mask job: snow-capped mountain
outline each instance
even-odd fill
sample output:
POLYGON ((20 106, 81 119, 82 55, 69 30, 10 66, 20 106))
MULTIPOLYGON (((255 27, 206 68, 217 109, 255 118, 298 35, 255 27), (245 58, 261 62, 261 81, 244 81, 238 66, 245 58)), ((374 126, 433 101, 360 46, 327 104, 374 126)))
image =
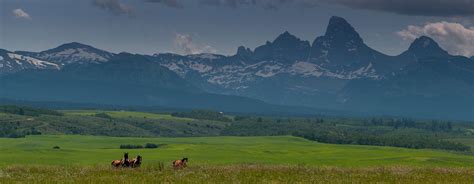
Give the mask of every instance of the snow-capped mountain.
POLYGON ((326 36, 318 37, 311 46, 309 42, 301 40, 288 32, 284 32, 273 41, 258 47, 253 51, 242 46, 238 48, 236 55, 229 57, 222 57, 214 59, 212 62, 197 60, 186 56, 172 57, 169 55, 162 57, 155 55, 156 61, 160 62, 164 66, 184 77, 189 74, 194 78, 196 74, 213 84, 222 85, 227 88, 237 89, 245 87, 244 82, 270 78, 279 75, 287 75, 303 77, 346 79, 368 78, 377 79, 384 77, 387 73, 388 67, 393 67, 389 62, 391 58, 372 49, 365 45, 360 37, 353 27, 340 17, 332 17, 325 35, 326 36), (233 85, 233 83, 242 85, 240 86, 233 85))
MULTIPOLYGON (((126 88, 134 88, 134 83, 149 87, 170 86, 177 81, 184 86, 191 85, 190 91, 200 91, 213 94, 239 96, 261 100, 270 104, 302 106, 324 109, 367 112, 383 114, 442 116, 447 117, 458 117, 474 119, 474 61, 474 57, 453 56, 444 50, 431 38, 423 36, 415 40, 406 51, 397 56, 388 56, 367 46, 354 27, 341 17, 332 17, 324 35, 316 38, 312 43, 300 39, 288 32, 284 32, 272 41, 268 41, 253 50, 240 45, 235 55, 229 56, 210 54, 181 55, 169 53, 150 56, 130 56, 111 53, 78 43, 65 44, 56 48, 37 53, 29 52, 0 52, 0 62, 4 67, 0 67, 0 74, 9 74, 28 69, 58 69, 73 80, 86 73, 91 74, 78 81, 99 81, 106 77, 108 81, 126 81, 131 78, 130 83, 121 83, 126 88), (112 67, 121 71, 116 73, 108 71, 112 67), (139 65, 131 67, 133 62, 139 65), (110 73, 105 76, 100 73, 110 73)), ((144 89, 145 96, 150 96, 154 93, 152 89, 144 89)), ((153 99, 162 103, 169 101, 165 99, 153 99)), ((104 88, 98 83, 93 83, 99 88, 104 88)))
POLYGON ((4 74, 15 73, 24 70, 35 70, 42 69, 57 70, 60 68, 57 64, 46 61, 41 60, 27 56, 22 55, 0 49, 0 75, 4 74))
MULTIPOLYGON (((169 54, 155 55, 152 60, 177 73, 182 77, 210 92, 247 96, 279 104, 302 104, 311 106, 317 102, 326 101, 331 98, 335 98, 336 94, 350 81, 358 79, 381 80, 394 74, 394 70, 401 67, 393 62, 394 58, 375 51, 366 45, 352 26, 340 17, 332 17, 325 35, 317 38, 312 45, 307 41, 302 40, 287 32, 282 33, 273 41, 268 41, 263 45, 258 47, 253 51, 243 46, 239 47, 236 55, 227 57, 219 56, 211 60, 199 60, 192 57, 169 54), (313 100, 308 101, 308 94, 313 100)), ((328 101, 327 105, 334 104, 328 101)))
POLYGON ((474 63, 468 58, 460 56, 451 56, 429 37, 423 36, 415 40, 407 51, 397 56, 388 56, 373 49, 366 45, 361 37, 347 21, 339 17, 331 17, 325 35, 316 38, 311 46, 307 41, 302 40, 287 32, 280 35, 273 41, 269 41, 253 51, 243 46, 238 48, 236 55, 227 57, 219 56, 212 60, 196 60, 189 56, 167 55, 155 55, 152 60, 177 73, 182 77, 208 92, 245 96, 260 99, 274 104, 299 105, 322 108, 331 108, 349 110, 372 111, 387 112, 383 109, 388 109, 400 112, 404 110, 429 114, 429 109, 436 111, 442 109, 453 114, 460 113, 472 112, 474 100, 474 63), (447 100, 461 104, 464 109, 453 112, 442 108, 437 109, 431 105, 441 106, 447 100), (416 99, 427 103, 413 105, 416 99), (405 109, 400 110, 401 103, 405 109), (388 106, 383 108, 379 106, 388 106))
POLYGON ((61 66, 72 64, 94 64, 106 62, 115 55, 115 54, 102 50, 95 48, 91 46, 75 42, 64 44, 55 48, 44 51, 38 53, 26 52, 17 52, 22 53, 33 57, 55 63, 61 66))
POLYGON ((73 65, 80 66, 84 65, 105 63, 117 54, 95 48, 91 46, 75 42, 64 44, 55 48, 40 52, 17 51, 13 52, 0 49, 0 75, 1 75, 19 72, 25 70, 37 70, 50 69, 59 70, 66 66, 73 65))

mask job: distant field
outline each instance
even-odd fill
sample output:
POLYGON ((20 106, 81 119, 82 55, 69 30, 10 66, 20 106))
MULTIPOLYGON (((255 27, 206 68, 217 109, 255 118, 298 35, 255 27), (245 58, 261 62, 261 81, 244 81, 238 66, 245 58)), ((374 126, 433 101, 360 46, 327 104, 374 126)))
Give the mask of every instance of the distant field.
POLYGON ((147 118, 151 119, 170 120, 171 120, 192 121, 193 119, 188 118, 174 117, 169 114, 163 114, 151 113, 143 112, 123 111, 110 111, 90 110, 63 110, 65 111, 60 111, 68 115, 79 115, 90 116, 94 115, 98 113, 105 113, 115 118, 147 118))
POLYGON ((182 138, 146 138, 104 137, 69 135, 46 136, 28 136, 24 138, 13 139, 7 138, 0 138, 0 165, 29 165, 102 166, 108 166, 112 159, 119 159, 126 150, 133 156, 140 154, 144 159, 144 166, 156 165, 159 161, 169 165, 171 161, 187 156, 190 160, 190 165, 216 165, 251 164, 324 166, 347 167, 401 166, 438 167, 474 167, 474 156, 443 151, 409 149, 388 147, 368 146, 323 144, 289 136, 267 137, 204 137, 182 138), (122 144, 146 144, 144 143, 166 144, 162 147, 157 149, 125 150, 117 148, 122 144), (56 150, 52 148, 57 145, 62 149, 56 150))

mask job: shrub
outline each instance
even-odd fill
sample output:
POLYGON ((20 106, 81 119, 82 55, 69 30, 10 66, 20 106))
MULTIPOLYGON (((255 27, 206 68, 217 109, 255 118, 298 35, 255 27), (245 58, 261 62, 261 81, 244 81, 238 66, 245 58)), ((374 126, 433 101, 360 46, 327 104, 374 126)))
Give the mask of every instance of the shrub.
POLYGON ((58 146, 54 146, 53 149, 60 149, 60 147, 58 146))
POLYGON ((144 148, 148 149, 152 149, 160 147, 162 145, 151 143, 147 143, 143 146, 144 145, 140 145, 124 144, 120 145, 120 149, 144 149, 144 148))
POLYGON ((120 144, 120 149, 142 149, 144 148, 143 145, 134 145, 126 144, 122 144, 121 146, 120 144))
POLYGON ((151 143, 146 143, 145 146, 145 148, 149 149, 158 148, 159 146, 159 145, 151 143))

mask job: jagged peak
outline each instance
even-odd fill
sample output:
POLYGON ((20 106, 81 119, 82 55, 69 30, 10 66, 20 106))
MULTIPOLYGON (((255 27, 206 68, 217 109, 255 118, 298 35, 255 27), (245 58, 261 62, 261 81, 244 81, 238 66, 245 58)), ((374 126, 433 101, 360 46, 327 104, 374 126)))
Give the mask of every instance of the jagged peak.
POLYGON ((415 54, 419 56, 433 56, 448 55, 447 51, 446 51, 440 47, 436 41, 431 38, 427 36, 421 36, 413 41, 408 50, 408 52, 414 53, 415 54))
POLYGON ((421 48, 426 49, 438 49, 443 50, 439 47, 438 43, 431 38, 427 36, 421 36, 413 41, 410 46, 410 50, 415 49, 421 48))
POLYGON ((331 17, 327 28, 326 31, 325 36, 338 35, 339 37, 339 34, 348 35, 352 35, 360 39, 360 37, 353 26, 347 22, 344 18, 335 16, 331 17))
POLYGON ((294 35, 293 35, 287 31, 285 31, 285 32, 279 35, 273 42, 273 44, 286 43, 291 43, 306 42, 302 40, 294 35))
POLYGON ((297 37, 291 34, 287 31, 285 31, 285 32, 279 35, 276 39, 277 40, 293 39, 297 39, 297 37))
POLYGON ((239 46, 237 50, 237 51, 236 55, 243 56, 250 56, 252 53, 251 49, 247 48, 243 46, 239 46))
POLYGON ((327 27, 325 35, 317 38, 313 42, 312 47, 328 47, 329 45, 333 48, 344 48, 349 47, 353 48, 358 47, 364 45, 364 43, 361 37, 356 31, 353 26, 348 23, 345 19, 341 17, 334 16, 330 18, 329 23, 327 27))

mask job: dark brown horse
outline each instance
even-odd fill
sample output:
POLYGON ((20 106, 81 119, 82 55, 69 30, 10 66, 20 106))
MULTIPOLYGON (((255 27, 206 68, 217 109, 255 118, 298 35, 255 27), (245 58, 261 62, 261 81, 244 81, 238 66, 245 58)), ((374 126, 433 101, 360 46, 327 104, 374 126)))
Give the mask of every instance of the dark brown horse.
POLYGON ((117 168, 121 166, 124 167, 128 167, 130 166, 130 162, 129 157, 127 151, 125 154, 124 152, 124 157, 120 160, 113 160, 111 164, 113 167, 117 168))
POLYGON ((140 167, 140 166, 142 162, 142 158, 139 154, 134 160, 133 158, 130 162, 130 166, 133 168, 137 168, 140 167))
POLYGON ((180 160, 177 160, 173 161, 173 168, 178 169, 184 168, 187 167, 188 158, 184 158, 180 160))

